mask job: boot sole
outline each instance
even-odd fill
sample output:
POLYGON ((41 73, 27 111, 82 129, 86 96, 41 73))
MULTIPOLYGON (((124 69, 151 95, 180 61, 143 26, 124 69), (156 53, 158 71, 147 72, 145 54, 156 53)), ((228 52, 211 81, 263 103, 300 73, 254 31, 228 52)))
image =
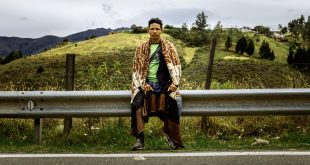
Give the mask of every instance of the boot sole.
POLYGON ((142 150, 145 148, 143 147, 140 147, 136 148, 132 148, 133 151, 142 150))
POLYGON ((169 141, 168 137, 165 136, 165 140, 168 145, 170 149, 174 150, 178 149, 178 146, 174 147, 172 147, 169 141))

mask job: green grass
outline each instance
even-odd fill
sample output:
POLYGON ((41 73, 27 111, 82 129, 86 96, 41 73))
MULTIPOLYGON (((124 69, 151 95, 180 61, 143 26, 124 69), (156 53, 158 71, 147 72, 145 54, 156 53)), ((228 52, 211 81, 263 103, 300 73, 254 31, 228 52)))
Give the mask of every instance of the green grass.
MULTIPOLYGON (((117 79, 119 83, 110 83, 110 80, 99 80, 102 82, 107 82, 111 84, 110 86, 97 85, 94 87, 92 83, 85 84, 85 78, 77 76, 76 86, 76 90, 85 90, 92 89, 96 90, 115 89, 130 89, 130 73, 132 64, 132 60, 136 46, 148 39, 148 34, 139 34, 117 33, 119 34, 110 35, 76 43, 67 43, 37 55, 25 57, 5 65, 0 66, 0 75, 5 75, 0 77, 0 90, 63 90, 65 71, 65 53, 76 53, 76 72, 81 75, 86 72, 90 65, 95 68, 104 65, 108 65, 108 70, 103 77, 114 76, 115 69, 109 69, 118 61, 120 65, 119 72, 123 79, 117 79), (44 71, 41 73, 37 73, 38 67, 43 67, 44 71)), ((307 87, 307 76, 301 74, 297 71, 289 67, 286 63, 286 58, 288 47, 286 43, 281 43, 263 36, 259 36, 259 42, 255 42, 256 49, 253 57, 235 54, 232 47, 229 52, 224 50, 224 45, 225 39, 220 38, 215 53, 214 80, 223 83, 229 81, 240 86, 240 84, 245 83, 244 87, 250 88, 291 87, 307 87), (276 52, 276 61, 270 61, 258 59, 258 49, 263 40, 269 41, 271 48, 276 52), (251 82, 258 82, 251 87, 251 82)), ((183 82, 188 85, 183 85, 184 89, 192 89, 198 84, 202 84, 205 78, 205 74, 209 51, 209 45, 202 47, 187 47, 181 40, 176 40, 163 33, 163 38, 170 40, 176 45, 179 55, 184 59, 183 68, 183 82)), ((252 37, 253 33, 248 35, 252 37)))
MULTIPOLYGON (((26 153, 113 153, 134 152, 130 150, 135 141, 134 137, 129 135, 129 130, 130 118, 101 118, 99 119, 74 119, 73 128, 70 134, 64 134, 60 126, 62 120, 48 119, 43 126, 43 137, 41 145, 35 145, 32 141, 33 137, 30 124, 31 120, 21 121, 6 121, 4 127, 8 123, 20 122, 18 125, 23 127, 18 128, 14 128, 5 131, 1 130, 0 148, 0 152, 11 153, 23 152, 26 153), (89 126, 90 122, 93 127, 89 126)), ((151 118, 150 122, 146 125, 145 131, 146 135, 145 144, 146 148, 142 152, 180 152, 203 151, 220 151, 243 150, 285 150, 289 149, 300 150, 310 150, 310 136, 309 131, 304 132, 292 131, 294 128, 284 128, 287 132, 280 134, 270 134, 270 132, 259 132, 254 136, 235 134, 228 134, 226 127, 226 132, 222 127, 211 125, 209 129, 213 129, 216 133, 206 135, 200 132, 198 117, 185 117, 181 119, 182 136, 184 144, 187 148, 175 151, 169 150, 167 144, 165 143, 163 134, 161 130, 162 123, 156 118, 151 118), (271 144, 254 146, 252 144, 256 138, 260 138, 268 140, 271 144)), ((211 120, 220 120, 224 118, 214 118, 211 120)), ((268 120, 272 122, 273 117, 268 120)))
MULTIPOLYGON (((114 86, 115 82, 108 88, 115 89, 130 89, 130 85, 129 81, 131 81, 130 74, 132 67, 132 59, 134 55, 136 47, 148 39, 148 34, 139 34, 117 33, 119 34, 110 35, 76 43, 69 43, 61 45, 55 48, 39 54, 22 58, 5 65, 0 66, 0 75, 5 75, 0 77, 0 90, 62 90, 64 85, 65 69, 65 55, 73 53, 76 54, 76 73, 85 72, 89 66, 98 67, 105 64, 108 66, 108 70, 105 76, 114 76, 113 74, 115 70, 109 70, 115 62, 119 62, 121 66, 119 69, 123 78, 124 79, 114 86), (42 66, 44 70, 42 73, 37 73, 37 69, 42 66), (117 84, 127 84, 125 85, 120 86, 117 84)), ((77 77, 76 90, 86 90, 90 88, 86 85, 79 83, 86 78, 81 77, 77 77)), ((179 50, 179 52, 184 52, 180 42, 171 38, 171 37, 163 33, 163 38, 168 39, 175 43, 179 50)), ((95 89, 107 89, 105 88, 91 88, 95 89)))
MULTIPOLYGON (((136 47, 148 38, 148 34, 137 34, 119 33, 117 34, 76 43, 68 43, 34 56, 25 57, 5 65, 0 65, 0 90, 63 90, 65 71, 65 53, 76 53, 76 67, 75 90, 130 90, 132 60, 136 47), (45 69, 42 73, 37 73, 37 69, 41 66, 45 69)), ((183 117, 181 121, 182 135, 186 149, 179 151, 242 150, 280 150, 288 149, 309 150, 310 139, 309 124, 310 119, 306 116, 279 116, 265 117, 211 117, 208 129, 200 131, 200 117, 183 117), (251 146, 255 138, 262 138, 270 141, 270 145, 260 146, 251 146)), ((58 119, 45 119, 43 123, 43 134, 42 145, 33 145, 33 121, 21 119, 0 119, 0 152, 55 153, 63 152, 84 153, 99 153, 130 152, 130 148, 133 144, 135 139, 129 135, 130 118, 112 118, 86 119, 74 119, 73 131, 68 136, 62 132, 63 122, 58 119), (91 129, 92 126, 100 129, 91 129)), ((225 39, 220 39, 215 52, 215 58, 213 70, 213 79, 211 89, 277 88, 310 88, 309 77, 289 67, 285 62, 288 48, 287 43, 280 43, 260 35, 260 41, 255 43, 256 48, 254 56, 241 55, 235 54, 232 47, 228 52, 224 50, 225 39), (271 49, 275 51, 276 57, 275 61, 262 60, 258 58, 258 49, 263 40, 269 41, 271 49)), ((183 65, 181 89, 204 89, 210 44, 203 47, 188 47, 182 42, 164 34, 164 38, 171 40, 176 46, 179 54, 184 61, 183 65)), ((170 152, 164 141, 160 128, 163 124, 157 119, 153 117, 146 127, 146 149, 142 152, 170 152)), ((237 40, 234 36, 234 45, 237 40)))
POLYGON ((197 49, 198 48, 187 47, 185 49, 184 47, 185 54, 184 52, 184 57, 186 64, 190 64, 191 61, 194 56, 195 52, 197 49))
MULTIPOLYGON (((216 50, 212 76, 214 82, 225 83, 232 83, 231 87, 244 89, 245 88, 305 88, 309 87, 309 77, 300 73, 299 71, 293 69, 286 64, 260 59, 253 57, 249 57, 237 55, 230 51, 224 51, 220 49, 216 50)), ((206 76, 206 72, 208 63, 208 48, 198 48, 191 62, 183 72, 183 87, 187 89, 203 89, 204 84, 206 76)))
POLYGON ((264 40, 268 42, 271 50, 273 50, 275 55, 275 60, 273 61, 280 63, 287 64, 287 56, 289 52, 289 47, 288 43, 280 42, 275 41, 274 39, 270 38, 260 35, 259 38, 260 38, 260 42, 256 42, 254 39, 255 46, 255 50, 256 54, 254 55, 258 56, 259 50, 259 49, 261 45, 264 40))

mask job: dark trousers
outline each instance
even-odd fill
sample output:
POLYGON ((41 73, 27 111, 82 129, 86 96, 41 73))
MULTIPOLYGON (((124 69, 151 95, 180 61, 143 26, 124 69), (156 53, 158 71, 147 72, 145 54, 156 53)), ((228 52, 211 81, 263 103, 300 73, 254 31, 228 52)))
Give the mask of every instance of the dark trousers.
POLYGON ((144 139, 144 123, 148 122, 148 117, 153 116, 158 116, 163 123, 164 121, 163 133, 176 143, 183 147, 180 132, 180 113, 179 113, 176 100, 170 97, 168 93, 148 92, 145 96, 144 91, 141 90, 135 97, 131 106, 131 134, 137 138, 144 139), (163 111, 158 107, 165 107, 163 111), (153 110, 155 105, 155 111, 153 110))

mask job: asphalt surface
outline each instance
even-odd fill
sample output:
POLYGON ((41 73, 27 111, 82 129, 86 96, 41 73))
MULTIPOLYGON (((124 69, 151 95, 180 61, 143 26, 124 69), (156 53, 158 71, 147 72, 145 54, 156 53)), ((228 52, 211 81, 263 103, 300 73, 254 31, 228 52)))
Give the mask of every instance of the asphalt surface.
POLYGON ((140 165, 144 164, 151 165, 160 165, 164 164, 173 165, 179 165, 183 164, 190 165, 199 165, 206 164, 210 165, 214 164, 229 165, 296 165, 310 165, 310 152, 202 152, 199 153, 168 153, 132 154, 0 154, 0 165, 29 165, 27 164, 36 165, 65 165, 69 164, 78 165, 117 165, 121 164, 132 165, 140 165))

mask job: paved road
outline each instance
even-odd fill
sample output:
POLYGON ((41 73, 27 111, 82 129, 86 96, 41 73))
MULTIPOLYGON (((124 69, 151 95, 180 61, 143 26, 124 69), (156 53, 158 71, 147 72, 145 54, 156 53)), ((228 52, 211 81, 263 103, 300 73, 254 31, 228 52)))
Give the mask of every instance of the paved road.
POLYGON ((0 165, 25 165, 29 164, 34 165, 63 165, 67 164, 80 165, 117 165, 121 164, 132 165, 140 165, 144 164, 151 165, 160 165, 164 164, 175 165, 179 165, 183 164, 190 165, 199 165, 206 164, 210 165, 214 164, 229 165, 270 165, 310 165, 310 152, 205 152, 203 153, 157 153, 145 154, 141 153, 127 154, 0 154, 0 165))

